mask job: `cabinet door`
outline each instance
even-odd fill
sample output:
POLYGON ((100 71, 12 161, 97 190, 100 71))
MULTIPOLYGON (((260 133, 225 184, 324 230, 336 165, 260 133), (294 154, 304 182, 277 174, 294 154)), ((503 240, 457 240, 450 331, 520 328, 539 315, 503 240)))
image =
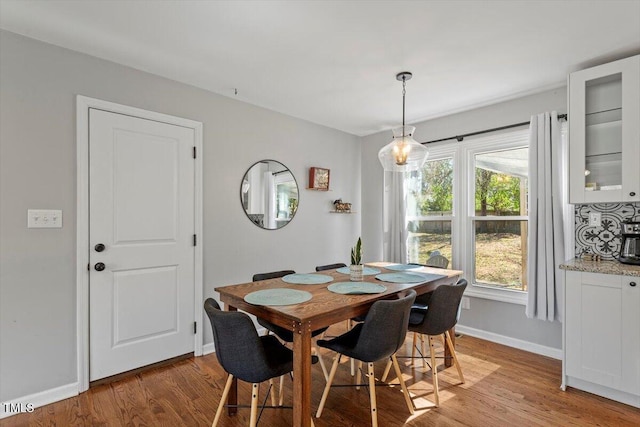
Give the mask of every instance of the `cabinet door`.
POLYGON ((640 201, 640 55, 572 73, 569 78, 570 197, 571 203, 619 202, 640 201))
POLYGON ((620 389, 636 395, 640 395, 640 281, 640 277, 636 277, 622 276, 622 305, 621 330, 623 339, 622 343, 621 360, 623 375, 622 381, 620 389))
POLYGON ((621 280, 620 276, 599 274, 568 272, 566 287, 566 367, 568 375, 612 388, 618 389, 622 384, 623 370, 621 354, 623 337, 622 330, 622 307, 621 280))

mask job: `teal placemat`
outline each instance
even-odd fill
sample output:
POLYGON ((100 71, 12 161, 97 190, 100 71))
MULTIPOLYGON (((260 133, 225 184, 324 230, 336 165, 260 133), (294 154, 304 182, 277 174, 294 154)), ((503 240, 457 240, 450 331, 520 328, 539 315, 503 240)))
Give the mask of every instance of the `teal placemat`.
MULTIPOLYGON (((363 269, 363 275, 373 275, 381 273, 382 272, 378 269, 370 267, 364 266, 363 269)), ((343 274, 350 274, 350 269, 347 265, 347 267, 338 268, 336 271, 343 274)))
POLYGON ((446 275, 432 274, 419 272, 421 273, 415 272, 417 273, 409 273, 407 274, 419 275, 423 277, 425 281, 433 281, 446 277, 446 275))
POLYGON ((383 267, 389 270, 396 271, 402 271, 420 269, 421 267, 420 265, 404 264, 394 264, 383 267))
POLYGON ((329 291, 340 294, 375 294, 385 292, 387 288, 384 286, 379 284, 367 282, 339 282, 329 285, 327 288, 329 291))
POLYGON ((309 301, 312 297, 311 293, 305 291, 283 288, 276 288, 272 289, 266 289, 257 291, 247 294, 244 298, 245 302, 255 305, 274 306, 291 305, 309 301))
POLYGON ((426 275, 416 274, 418 273, 411 273, 400 272, 396 273, 386 273, 375 275, 376 279, 387 282, 396 283, 419 283, 427 281, 426 275))
POLYGON ((284 282, 294 284, 322 284, 330 282, 334 279, 332 276, 321 274, 316 274, 311 273, 307 274, 293 274, 285 275, 282 279, 284 282))

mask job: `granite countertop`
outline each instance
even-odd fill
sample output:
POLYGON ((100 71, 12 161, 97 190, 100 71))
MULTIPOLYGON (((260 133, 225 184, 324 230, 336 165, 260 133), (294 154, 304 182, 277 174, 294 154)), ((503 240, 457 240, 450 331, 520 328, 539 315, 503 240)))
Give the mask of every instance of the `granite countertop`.
POLYGON ((608 261, 610 260, 596 261, 586 260, 575 258, 574 259, 570 259, 560 265, 560 268, 566 270, 589 272, 595 273, 610 274, 629 276, 636 276, 640 277, 640 265, 633 265, 623 264, 617 261, 608 261))

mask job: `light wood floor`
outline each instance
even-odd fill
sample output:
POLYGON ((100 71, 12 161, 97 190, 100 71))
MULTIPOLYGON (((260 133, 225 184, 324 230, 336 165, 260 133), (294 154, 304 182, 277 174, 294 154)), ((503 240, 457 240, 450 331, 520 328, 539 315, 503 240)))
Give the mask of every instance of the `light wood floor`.
MULTIPOLYGON (((433 408, 430 372, 422 368, 420 362, 412 368, 407 359, 399 359, 410 391, 419 410, 411 417, 398 387, 376 387, 380 426, 615 426, 640 426, 640 410, 573 389, 564 392, 559 390, 562 362, 470 337, 462 336, 455 343, 467 383, 460 385, 454 368, 443 370, 440 360, 440 408, 433 408)), ((214 354, 202 357, 183 360, 166 367, 156 368, 113 383, 94 387, 82 395, 36 409, 33 413, 17 415, 0 420, 0 426, 206 426, 212 422, 226 377, 214 354)), ((369 404, 367 389, 332 388, 322 417, 315 420, 315 426, 370 426, 369 404)), ((293 411, 284 409, 265 409, 258 426, 274 427, 291 425, 293 411)), ((312 400, 314 415, 325 383, 319 365, 313 365, 314 380, 312 400)), ((234 418, 223 414, 220 426, 248 426, 249 409, 241 409, 234 418)), ((346 362, 338 368, 335 384, 343 384, 353 381, 346 362)), ((249 403, 250 387, 240 381, 239 398, 242 403, 249 403)), ((291 381, 286 380, 285 404, 291 403, 291 381)), ((376 365, 376 375, 381 377, 384 363, 376 365)), ((325 362, 330 366, 332 355, 324 351, 325 362)), ((261 389, 261 397, 266 390, 266 384, 261 389)), ((329 334, 342 331, 329 329, 329 334)), ((411 346, 408 336, 406 350, 411 346)))

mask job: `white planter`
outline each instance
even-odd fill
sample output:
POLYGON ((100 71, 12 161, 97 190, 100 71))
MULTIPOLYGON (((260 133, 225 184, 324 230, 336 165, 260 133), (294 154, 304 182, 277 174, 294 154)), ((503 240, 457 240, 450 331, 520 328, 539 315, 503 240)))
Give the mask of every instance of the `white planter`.
POLYGON ((350 280, 353 281, 362 281, 363 279, 363 265, 361 264, 359 265, 350 265, 350 280))

